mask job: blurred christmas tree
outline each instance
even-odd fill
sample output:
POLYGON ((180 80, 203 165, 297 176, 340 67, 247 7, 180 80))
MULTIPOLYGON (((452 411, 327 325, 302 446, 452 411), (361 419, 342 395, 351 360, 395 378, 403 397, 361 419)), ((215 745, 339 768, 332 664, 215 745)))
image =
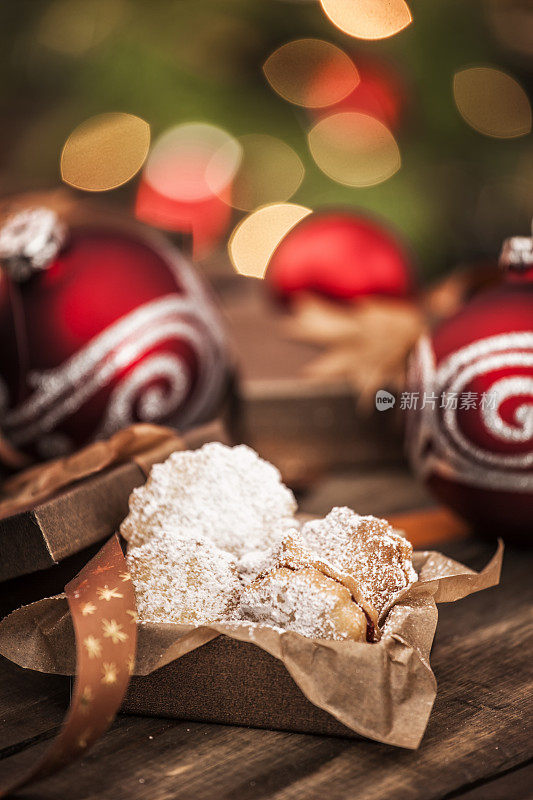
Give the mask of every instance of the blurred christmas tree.
MULTIPOLYGON (((531 136, 503 139, 483 135, 466 124, 453 101, 453 75, 468 65, 491 65, 512 74, 527 91, 533 80, 533 46, 531 5, 517 0, 441 0, 435 3, 411 0, 413 23, 396 36, 379 41, 362 41, 345 35, 329 21, 318 3, 274 0, 46 0, 8 0, 0 6, 2 135, 1 192, 56 185, 58 181, 58 156, 67 135, 82 120, 99 112, 121 110, 137 114, 150 123, 154 137, 176 123, 195 120, 216 124, 235 136, 257 133, 281 138, 297 152, 305 168, 305 177, 293 200, 313 208, 332 204, 369 209, 404 232, 418 256, 421 270, 428 276, 457 262, 495 254, 504 235, 528 232, 533 206, 533 166, 531 136), (282 43, 305 37, 314 37, 338 44, 357 64, 383 65, 383 77, 370 82, 369 92, 386 106, 402 158, 401 168, 387 181, 365 188, 348 187, 329 178, 315 165, 307 145, 308 113, 287 102, 272 90, 261 71, 265 61, 282 43)), ((120 203, 131 204, 135 185, 115 193, 120 203)))

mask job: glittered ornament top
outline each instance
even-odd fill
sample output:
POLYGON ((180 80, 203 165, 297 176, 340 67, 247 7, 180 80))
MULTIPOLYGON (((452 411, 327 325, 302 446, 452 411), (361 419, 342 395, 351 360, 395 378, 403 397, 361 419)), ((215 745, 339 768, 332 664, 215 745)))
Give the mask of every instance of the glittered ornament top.
POLYGON ((33 247, 31 224, 16 234, 23 246, 13 247, 15 221, 0 234, 1 259, 4 269, 0 279, 0 334, 3 345, 0 355, 0 424, 4 436, 17 448, 41 459, 63 454, 136 421, 164 422, 183 428, 213 417, 217 411, 226 381, 228 360, 225 337, 214 303, 194 270, 177 250, 145 235, 106 228, 76 228, 64 232, 62 241, 40 229, 41 248, 33 247))

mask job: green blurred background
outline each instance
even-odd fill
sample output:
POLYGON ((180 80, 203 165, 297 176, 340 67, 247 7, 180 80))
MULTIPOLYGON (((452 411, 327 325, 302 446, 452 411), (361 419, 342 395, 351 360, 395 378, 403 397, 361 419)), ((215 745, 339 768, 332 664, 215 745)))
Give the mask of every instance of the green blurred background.
MULTIPOLYGON (((0 190, 3 194, 59 184, 58 158, 65 139, 75 126, 92 114, 120 110, 137 114, 150 122, 153 139, 170 126, 187 120, 204 120, 223 127, 232 134, 267 133, 283 139, 297 151, 305 166, 306 176, 293 201, 313 207, 340 204, 372 210, 401 230, 416 251, 420 270, 427 278, 457 264, 495 256, 505 235, 528 233, 533 209, 533 149, 530 135, 502 141, 477 133, 464 122, 454 104, 452 82, 455 71, 469 65, 492 65, 511 73, 532 97, 533 79, 533 3, 519 0, 410 0, 414 23, 395 37, 368 43, 346 36, 329 22, 318 3, 267 0, 5 0, 0 5, 1 143, 0 190), (402 169, 385 183, 365 189, 349 188, 332 181, 315 166, 306 145, 306 113, 284 101, 269 87, 261 71, 264 60, 282 43, 310 35, 336 43, 357 59, 369 55, 390 65, 403 86, 399 102, 402 117, 395 133, 402 155, 402 169)), ((105 197, 132 208, 136 189, 135 181, 105 197)), ((224 244, 215 258, 224 259, 224 244)), ((235 223, 243 216, 235 211, 235 223)))

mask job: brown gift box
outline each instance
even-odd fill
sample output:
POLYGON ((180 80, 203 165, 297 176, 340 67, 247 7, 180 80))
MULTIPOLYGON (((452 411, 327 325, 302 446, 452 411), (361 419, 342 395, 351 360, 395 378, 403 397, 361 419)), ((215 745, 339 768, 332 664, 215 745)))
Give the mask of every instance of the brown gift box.
POLYGON ((123 430, 107 440, 90 445, 72 456, 32 468, 6 483, 0 502, 0 582, 52 567, 111 535, 128 513, 128 501, 131 490, 145 482, 150 467, 177 449, 193 449, 208 441, 216 440, 227 441, 221 425, 215 422, 179 435, 176 431, 156 425, 139 424, 123 430))
MULTIPOLYGON (((140 714, 313 733, 353 736, 361 735, 400 747, 416 748, 421 742, 436 694, 436 681, 428 661, 437 622, 437 603, 454 601, 499 582, 503 548, 500 541, 497 553, 479 574, 437 552, 417 552, 412 559, 420 580, 399 594, 381 616, 383 635, 378 643, 308 639, 296 633, 245 623, 214 623, 204 626, 146 623, 137 625, 137 651, 133 677, 121 710, 140 714)), ((0 653, 22 667, 61 674, 75 674, 74 630, 65 595, 40 600, 15 611, 0 624, 0 653)))
POLYGON ((122 708, 124 712, 151 716, 172 717, 194 721, 201 721, 316 734, 357 737, 357 733, 341 723, 328 713, 310 702, 301 691, 281 661, 252 643, 239 641, 222 635, 145 676, 133 676, 122 708))
POLYGON ((222 295, 222 303, 239 357, 241 400, 240 437, 279 468, 286 483, 306 487, 315 477, 333 469, 342 469, 350 466, 377 467, 403 462, 401 427, 394 414, 358 407, 358 395, 345 379, 337 377, 309 377, 308 368, 323 352, 323 348, 290 337, 285 330, 291 316, 279 309, 268 296, 261 282, 237 282, 231 283, 222 295))

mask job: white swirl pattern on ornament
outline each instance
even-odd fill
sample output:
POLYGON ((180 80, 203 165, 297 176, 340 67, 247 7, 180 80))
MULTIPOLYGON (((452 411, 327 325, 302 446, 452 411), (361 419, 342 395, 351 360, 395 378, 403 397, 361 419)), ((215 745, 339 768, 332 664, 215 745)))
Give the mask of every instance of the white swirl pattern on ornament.
MULTIPOLYGON (((475 378, 505 367, 533 367, 533 353, 505 352, 483 358, 463 370, 447 387, 439 382, 439 369, 436 374, 439 392, 446 390, 451 393, 459 393, 475 378)), ((450 435, 456 442, 461 447, 475 459, 488 464, 523 468, 533 465, 533 450, 528 454, 511 455, 497 454, 471 444, 461 432, 458 425, 456 409, 447 408, 444 413, 444 423, 450 435)), ((518 441, 523 442, 532 438, 533 428, 529 423, 523 428, 512 429, 499 415, 502 401, 511 397, 513 393, 507 393, 499 403, 496 397, 495 407, 488 419, 482 412, 481 417, 489 433, 507 442, 518 441), (519 436, 502 433, 505 429, 513 431, 519 436), (523 433, 527 433, 524 439, 523 433)), ((524 396, 528 390, 528 383, 533 383, 525 376, 516 376, 513 385, 514 395, 524 396)), ((529 407, 530 415, 533 415, 533 402, 529 407)), ((493 384, 488 391, 493 394, 495 384, 493 384)))
MULTIPOLYGON (((9 426, 17 426, 28 422, 43 411, 68 390, 64 386, 74 387, 94 371, 104 358, 113 357, 117 359, 117 368, 127 366, 133 358, 139 356, 139 330, 153 336, 155 326, 172 316, 181 318, 188 314, 194 317, 195 304, 188 299, 172 294, 143 305, 123 317, 100 333, 85 347, 75 354, 59 367, 45 372, 32 372, 28 377, 28 383, 38 390, 20 406, 9 412, 6 421, 9 426), (113 354, 119 347, 123 348, 122 353, 113 354), (130 346, 127 350, 125 345, 131 338, 130 346)), ((142 352, 147 346, 147 340, 143 339, 142 352)))
MULTIPOLYGON (((425 476, 435 473, 472 485, 500 490, 527 492, 533 490, 533 475, 526 471, 533 463, 533 450, 516 454, 500 454, 489 451, 470 442, 459 428, 456 408, 445 408, 441 426, 437 409, 425 404, 421 409, 419 419, 410 418, 408 435, 410 454, 416 468, 425 476)), ((447 358, 437 367, 434 351, 428 336, 420 340, 412 359, 409 378, 409 388, 439 396, 446 392, 460 392, 473 379, 504 367, 533 368, 533 332, 524 331, 490 337, 462 348, 447 358)), ((488 433, 508 443, 533 442, 533 378, 525 374, 496 380, 486 391, 495 395, 494 403, 481 410, 480 418, 488 433), (502 404, 512 397, 532 395, 532 403, 523 403, 514 410, 515 427, 501 417, 502 404)))
POLYGON ((482 410, 482 416, 487 427, 492 431, 493 435, 506 441, 526 442, 533 438, 533 402, 521 405, 516 408, 514 415, 517 425, 513 426, 506 423, 499 414, 500 407, 507 399, 517 396, 528 394, 533 398, 533 378, 518 376, 499 380, 492 386, 491 391, 497 400, 495 409, 488 407, 482 410))
POLYGON ((147 422, 164 419, 180 406, 186 397, 190 387, 190 376, 182 360, 176 354, 156 354, 145 359, 126 376, 113 391, 107 408, 105 417, 96 438, 105 438, 117 430, 133 423, 137 419, 147 422), (168 387, 166 391, 161 387, 154 386, 141 391, 155 380, 164 380, 168 387), (139 405, 135 414, 136 401, 139 405))
MULTIPOLYGON (((85 347, 56 369, 32 374, 29 379, 36 390, 25 403, 5 415, 5 429, 11 441, 18 446, 26 444, 54 429, 64 419, 74 413, 99 390, 110 383, 116 375, 138 360, 154 346, 173 339, 186 342, 195 354, 199 372, 197 385, 180 420, 183 425, 201 416, 212 395, 220 389, 224 378, 224 363, 217 346, 206 332, 206 327, 199 315, 196 301, 177 295, 169 295, 144 305, 119 320, 96 337, 85 347)), ((177 367, 177 355, 174 367, 182 377, 184 367, 183 362, 177 367)), ((171 387, 171 393, 177 393, 177 378, 171 387)))
POLYGON ((483 356, 497 352, 514 350, 523 351, 533 350, 533 332, 527 331, 522 331, 492 336, 475 342, 460 349, 446 358, 438 368, 439 381, 446 384, 460 368, 483 356))

